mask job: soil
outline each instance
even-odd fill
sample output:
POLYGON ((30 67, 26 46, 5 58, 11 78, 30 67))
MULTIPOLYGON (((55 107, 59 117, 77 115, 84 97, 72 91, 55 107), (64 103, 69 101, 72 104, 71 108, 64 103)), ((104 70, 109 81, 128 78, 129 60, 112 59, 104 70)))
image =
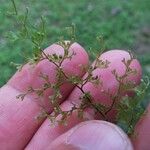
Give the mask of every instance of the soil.
POLYGON ((136 52, 135 50, 136 54, 142 55, 146 55, 149 54, 150 56, 150 26, 146 26, 144 27, 138 32, 136 37, 137 37, 136 41, 134 45, 134 49, 136 50, 136 52))

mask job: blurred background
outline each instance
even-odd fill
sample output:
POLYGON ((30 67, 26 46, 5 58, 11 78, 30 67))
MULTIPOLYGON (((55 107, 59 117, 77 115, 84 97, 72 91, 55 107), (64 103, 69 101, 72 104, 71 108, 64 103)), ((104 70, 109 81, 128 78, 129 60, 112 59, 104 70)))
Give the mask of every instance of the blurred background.
MULTIPOLYGON (((45 41, 43 44, 43 49, 54 42, 58 41, 58 37, 62 35, 66 26, 70 26, 72 22, 76 24, 77 32, 77 39, 80 44, 90 53, 91 53, 90 47, 92 47, 94 52, 96 52, 98 47, 95 40, 97 35, 103 35, 105 43, 105 47, 107 50, 112 49, 121 49, 132 50, 136 54, 140 61, 143 66, 144 75, 150 75, 150 0, 20 0, 15 0, 18 13, 22 15, 26 13, 26 6, 29 10, 28 18, 33 25, 38 25, 40 20, 41 15, 45 17, 46 21, 45 29, 47 34, 45 41)), ((15 36, 14 32, 18 32, 19 27, 14 16, 10 15, 11 12, 14 12, 14 8, 11 0, 0 0, 0 87, 5 84, 15 71, 15 68, 10 65, 10 62, 14 62, 19 63, 23 61, 23 58, 19 55, 23 52, 28 52, 29 54, 32 47, 31 43, 27 40, 22 40, 15 36), (13 36, 13 41, 7 38, 10 34, 13 36)))

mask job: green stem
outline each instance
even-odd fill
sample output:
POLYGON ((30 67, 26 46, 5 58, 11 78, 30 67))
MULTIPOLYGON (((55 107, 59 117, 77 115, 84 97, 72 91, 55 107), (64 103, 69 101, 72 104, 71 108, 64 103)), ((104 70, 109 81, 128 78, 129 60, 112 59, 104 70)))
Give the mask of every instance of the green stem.
POLYGON ((18 13, 16 5, 14 0, 11 0, 12 3, 15 11, 15 15, 18 15, 18 13))

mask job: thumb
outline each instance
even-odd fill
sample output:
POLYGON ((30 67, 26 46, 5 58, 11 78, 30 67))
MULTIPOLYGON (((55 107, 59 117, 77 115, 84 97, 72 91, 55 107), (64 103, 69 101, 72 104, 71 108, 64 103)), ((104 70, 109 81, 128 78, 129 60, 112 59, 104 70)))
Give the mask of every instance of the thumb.
POLYGON ((133 150, 131 143, 127 136, 120 128, 115 125, 108 122, 103 121, 99 121, 93 120, 94 121, 89 121, 81 123, 76 126, 64 134, 59 137, 49 145, 48 149, 51 150, 57 150, 55 149, 64 150, 111 150, 133 150))

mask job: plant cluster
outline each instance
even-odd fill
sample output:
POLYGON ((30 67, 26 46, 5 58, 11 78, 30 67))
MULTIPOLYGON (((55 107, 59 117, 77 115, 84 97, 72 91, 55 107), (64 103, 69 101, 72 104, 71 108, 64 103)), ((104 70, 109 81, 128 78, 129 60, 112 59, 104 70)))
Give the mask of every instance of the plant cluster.
MULTIPOLYGON (((130 51, 130 59, 128 60, 123 59, 122 62, 126 68, 123 75, 119 75, 116 70, 113 70, 112 73, 118 83, 118 87, 117 91, 113 96, 108 89, 108 91, 103 91, 103 93, 109 95, 112 101, 110 105, 105 105, 95 99, 92 95, 90 91, 85 91, 84 87, 87 83, 91 83, 95 86, 103 86, 103 82, 100 77, 94 76, 93 71, 96 69, 108 69, 110 62, 99 59, 101 54, 101 53, 97 55, 94 65, 89 64, 89 65, 83 68, 87 75, 83 78, 75 75, 69 75, 64 72, 62 65, 64 61, 68 59, 71 60, 75 53, 70 54, 69 49, 73 42, 74 43, 76 39, 75 32, 75 26, 73 25, 67 28, 70 38, 67 42, 61 37, 60 41, 56 43, 63 47, 64 51, 64 55, 52 54, 48 54, 43 51, 42 47, 42 43, 44 39, 46 33, 45 28, 45 23, 43 17, 41 17, 41 23, 39 27, 34 27, 27 21, 28 15, 28 8, 26 13, 21 22, 21 30, 17 36, 24 38, 28 38, 33 44, 33 49, 32 58, 27 58, 30 65, 34 65, 38 64, 41 60, 47 60, 51 63, 55 65, 56 69, 56 76, 55 83, 51 83, 47 74, 41 73, 40 77, 44 82, 40 88, 36 89, 30 86, 27 91, 17 96, 17 98, 23 100, 26 95, 33 93, 40 99, 43 97, 46 90, 50 89, 53 91, 53 95, 49 95, 49 102, 53 108, 53 112, 54 113, 50 114, 43 108, 40 114, 37 118, 48 117, 52 123, 67 124, 68 118, 76 111, 78 118, 84 118, 84 113, 87 109, 91 109, 104 120, 109 121, 108 117, 108 113, 114 109, 118 110, 116 118, 113 123, 117 124, 129 134, 133 132, 134 127, 141 116, 144 112, 145 109, 141 105, 145 94, 149 85, 149 81, 147 78, 146 81, 143 79, 141 84, 135 87, 135 84, 128 80, 128 77, 137 73, 135 69, 134 71, 130 66, 134 58, 130 51), (62 97, 61 88, 64 82, 70 83, 81 91, 80 99, 80 103, 78 104, 71 103, 72 107, 67 111, 62 109, 60 105, 60 100, 62 97), (131 90, 134 94, 131 98, 128 94, 122 95, 127 92, 131 90)), ((18 13, 14 1, 12 0, 14 7, 16 16, 18 13)), ((101 37, 97 39, 102 43, 102 39, 101 37)), ((21 67, 17 65, 17 68, 22 69, 22 65, 21 67)))

